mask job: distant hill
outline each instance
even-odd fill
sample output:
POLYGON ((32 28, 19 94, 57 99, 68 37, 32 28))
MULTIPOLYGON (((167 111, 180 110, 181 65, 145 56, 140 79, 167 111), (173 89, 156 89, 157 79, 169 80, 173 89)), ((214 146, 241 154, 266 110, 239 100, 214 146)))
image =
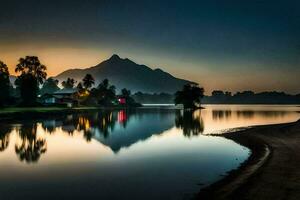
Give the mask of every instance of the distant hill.
MULTIPOLYGON (((255 93, 252 91, 248 91, 238 92, 232 95, 231 92, 226 92, 215 90, 217 91, 213 91, 211 96, 205 96, 202 100, 202 104, 300 104, 300 94, 294 95, 287 94, 283 92, 275 92, 277 91, 269 92, 265 92, 255 93)), ((138 102, 145 104, 170 104, 174 103, 174 98, 175 98, 173 94, 162 93, 158 94, 151 94, 138 92, 138 93, 133 94, 133 98, 138 102)))
POLYGON ((71 69, 64 72, 58 75, 54 78, 59 80, 60 82, 66 80, 68 77, 73 78, 77 81, 81 81, 84 76, 89 73, 93 75, 96 81, 96 86, 103 80, 106 78, 120 90, 123 88, 129 89, 133 92, 141 91, 143 92, 156 93, 164 92, 173 93, 182 88, 183 85, 187 83, 193 83, 190 81, 177 78, 166 72, 160 69, 156 69, 154 70, 144 65, 140 65, 128 59, 121 59, 118 55, 114 55, 108 59, 93 67, 88 68, 84 69, 71 69))

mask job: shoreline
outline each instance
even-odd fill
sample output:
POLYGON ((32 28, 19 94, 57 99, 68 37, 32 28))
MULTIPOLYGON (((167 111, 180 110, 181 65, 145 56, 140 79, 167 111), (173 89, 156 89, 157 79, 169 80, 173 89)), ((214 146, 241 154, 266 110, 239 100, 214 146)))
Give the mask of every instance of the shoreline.
POLYGON ((16 107, 0 108, 0 122, 15 119, 41 118, 46 118, 54 116, 52 115, 69 114, 84 113, 94 111, 110 111, 115 110, 113 111, 126 110, 175 110, 173 111, 178 110, 178 109, 166 107, 149 107, 145 106, 139 107, 123 107, 119 106, 113 107, 96 107, 87 106, 83 107, 75 107, 71 108, 63 107, 16 107))
POLYGON ((224 137, 250 149, 251 150, 251 154, 247 160, 241 164, 239 168, 231 171, 224 178, 200 190, 195 199, 300 199, 300 192, 297 191, 300 189, 300 172, 298 172, 300 165, 300 160, 297 156, 300 151, 300 120, 295 122, 280 124, 255 126, 248 129, 226 133, 222 135, 212 135, 218 137, 224 137))

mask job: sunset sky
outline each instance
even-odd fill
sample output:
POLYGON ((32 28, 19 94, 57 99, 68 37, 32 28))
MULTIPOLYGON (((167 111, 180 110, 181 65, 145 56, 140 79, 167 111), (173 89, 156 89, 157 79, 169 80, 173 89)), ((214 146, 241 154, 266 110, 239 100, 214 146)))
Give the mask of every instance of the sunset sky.
POLYGON ((52 76, 70 68, 83 68, 95 65, 108 58, 113 54, 117 54, 121 57, 127 57, 138 63, 147 65, 152 68, 160 68, 178 77, 198 82, 209 92, 214 89, 219 89, 231 91, 244 90, 264 91, 276 90, 295 94, 300 92, 300 1, 294 0, 262 0, 242 0, 172 1, 154 1, 72 0, 28 0, 24 1, 14 0, 1 0, 0 23, 0 59, 8 64, 11 74, 19 58, 28 55, 37 55, 48 68, 48 75, 52 76))

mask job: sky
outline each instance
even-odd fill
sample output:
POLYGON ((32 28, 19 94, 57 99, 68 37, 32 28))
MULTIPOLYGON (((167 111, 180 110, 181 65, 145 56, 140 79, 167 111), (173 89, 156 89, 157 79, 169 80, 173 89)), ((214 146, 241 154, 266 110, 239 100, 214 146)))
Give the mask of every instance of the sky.
POLYGON ((8 65, 12 74, 19 58, 28 55, 36 55, 48 68, 48 76, 54 76, 70 68, 84 68, 93 66, 108 58, 113 54, 117 54, 121 57, 126 57, 140 64, 144 64, 152 68, 160 68, 178 77, 198 82, 209 93, 213 90, 218 89, 235 92, 244 90, 263 91, 283 91, 294 94, 300 93, 300 1, 294 0, 243 0, 223 0, 191 1, 185 0, 159 1, 155 0, 149 1, 81 0, 28 0, 24 1, 14 0, 0 0, 0 59, 8 65))

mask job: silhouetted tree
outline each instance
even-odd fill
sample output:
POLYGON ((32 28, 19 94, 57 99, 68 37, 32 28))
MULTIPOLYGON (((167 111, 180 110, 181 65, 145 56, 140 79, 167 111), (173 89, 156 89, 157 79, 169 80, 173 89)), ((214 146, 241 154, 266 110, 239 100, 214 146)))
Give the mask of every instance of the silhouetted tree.
POLYGON ((0 62, 0 95, 0 107, 8 103, 10 95, 10 86, 9 73, 7 65, 1 61, 0 62))
POLYGON ((121 94, 125 97, 129 97, 131 95, 131 91, 126 89, 127 88, 123 88, 121 91, 121 94))
POLYGON ((46 66, 41 64, 37 56, 27 56, 24 58, 20 58, 18 63, 15 69, 15 72, 18 72, 22 74, 17 78, 16 82, 15 82, 19 89, 23 105, 34 105, 36 104, 36 100, 39 87, 39 84, 43 84, 44 80, 45 80, 47 75, 46 70, 46 66))
POLYGON ((62 82, 62 84, 63 88, 67 89, 71 89, 74 88, 76 81, 72 78, 67 78, 67 80, 62 82))
POLYGON ((126 106, 140 106, 140 104, 135 102, 135 101, 131 96, 131 91, 125 88, 124 87, 121 91, 121 94, 124 99, 125 97, 126 102, 126 106))
POLYGON ((42 89, 40 90, 40 94, 51 94, 59 90, 59 89, 58 85, 59 81, 52 78, 48 78, 43 85, 42 89))
POLYGON ((193 84, 186 84, 181 91, 177 91, 175 94, 175 100, 174 100, 176 105, 179 104, 183 104, 184 108, 193 109, 200 105, 201 101, 201 97, 202 99, 204 96, 204 89, 199 87, 198 85, 193 84))
POLYGON ((82 82, 83 80, 83 84, 85 88, 85 89, 89 89, 90 88, 95 84, 95 80, 91 74, 85 74, 87 75, 83 78, 82 82))
POLYGON ((80 91, 84 90, 83 86, 81 82, 79 82, 76 87, 78 90, 79 91, 80 91))
POLYGON ((115 101, 116 97, 116 89, 114 85, 110 85, 108 79, 105 79, 99 84, 97 88, 92 90, 92 96, 96 98, 97 98, 99 104, 107 106, 112 105, 112 102, 115 101))

